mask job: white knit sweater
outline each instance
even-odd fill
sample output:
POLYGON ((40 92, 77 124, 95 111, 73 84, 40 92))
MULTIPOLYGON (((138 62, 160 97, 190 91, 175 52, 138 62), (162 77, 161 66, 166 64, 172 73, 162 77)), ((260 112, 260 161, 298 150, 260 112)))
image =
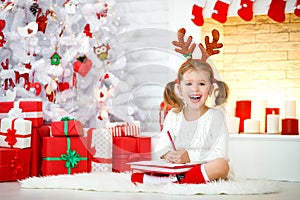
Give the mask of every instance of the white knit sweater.
POLYGON ((176 148, 183 148, 187 150, 190 158, 191 162, 204 163, 213 160, 217 158, 221 158, 228 159, 228 132, 226 120, 224 113, 220 109, 214 108, 210 108, 206 113, 196 120, 192 121, 186 121, 183 112, 176 113, 170 110, 166 118, 164 123, 164 127, 160 135, 160 137, 156 146, 155 153, 157 156, 162 155, 168 151, 172 149, 171 143, 166 132, 169 131, 175 143, 176 148))

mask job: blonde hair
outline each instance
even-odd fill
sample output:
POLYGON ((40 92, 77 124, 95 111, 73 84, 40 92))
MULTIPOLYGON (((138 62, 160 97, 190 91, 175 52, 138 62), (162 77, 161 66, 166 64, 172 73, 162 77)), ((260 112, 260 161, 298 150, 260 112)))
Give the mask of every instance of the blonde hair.
POLYGON ((227 84, 225 82, 217 80, 214 78, 214 74, 212 69, 210 65, 207 63, 199 59, 190 59, 183 63, 180 67, 178 71, 177 78, 177 80, 169 82, 166 86, 164 90, 163 96, 165 104, 165 105, 169 106, 173 108, 175 112, 179 112, 182 111, 184 104, 183 100, 176 94, 175 89, 176 82, 180 83, 183 79, 183 75, 188 71, 193 70, 198 70, 206 72, 208 72, 209 76, 209 80, 210 84, 216 83, 218 86, 218 88, 214 90, 215 91, 211 94, 215 96, 215 105, 217 106, 227 102, 229 92, 229 88, 227 84))

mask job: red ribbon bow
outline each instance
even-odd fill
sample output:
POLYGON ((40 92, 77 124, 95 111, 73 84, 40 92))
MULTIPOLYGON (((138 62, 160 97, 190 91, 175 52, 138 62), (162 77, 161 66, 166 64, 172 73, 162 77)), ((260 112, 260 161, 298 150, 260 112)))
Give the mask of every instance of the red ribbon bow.
POLYGON ((12 127, 7 129, 7 133, 6 135, 5 142, 9 143, 7 144, 10 145, 11 149, 17 142, 16 135, 16 129, 14 127, 14 123, 16 119, 15 118, 12 122, 12 127))
POLYGON ((5 140, 11 148, 15 145, 17 141, 15 133, 16 133, 16 130, 14 129, 9 129, 11 128, 7 129, 7 132, 5 140))

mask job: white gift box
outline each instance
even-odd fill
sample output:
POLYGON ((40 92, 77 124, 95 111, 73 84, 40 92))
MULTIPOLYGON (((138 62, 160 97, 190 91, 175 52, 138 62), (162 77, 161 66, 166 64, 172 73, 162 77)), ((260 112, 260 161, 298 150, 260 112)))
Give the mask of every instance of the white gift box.
POLYGON ((131 123, 125 122, 111 122, 106 124, 106 128, 110 131, 113 137, 130 136, 139 136, 140 134, 140 121, 135 121, 131 123))
POLYGON ((18 118, 5 118, 1 120, 0 137, 0 145, 1 147, 22 148, 26 148, 31 147, 31 137, 32 123, 31 121, 18 118), (17 140, 14 142, 12 141, 17 140))
POLYGON ((100 129, 92 128, 84 128, 84 135, 88 137, 91 141, 91 146, 90 153, 92 154, 91 167, 91 172, 108 171, 112 172, 112 136, 110 131, 104 128, 98 128, 100 129))

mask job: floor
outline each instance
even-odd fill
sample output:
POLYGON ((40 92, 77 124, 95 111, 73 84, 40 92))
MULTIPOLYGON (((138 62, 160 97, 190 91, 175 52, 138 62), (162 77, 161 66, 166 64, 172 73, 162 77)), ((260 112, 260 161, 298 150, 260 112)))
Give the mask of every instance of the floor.
POLYGON ((281 190, 279 193, 259 195, 191 195, 193 196, 187 195, 183 196, 177 195, 171 195, 151 193, 121 193, 117 192, 113 193, 88 191, 70 190, 43 189, 21 189, 18 182, 5 182, 0 184, 0 200, 29 200, 33 199, 48 200, 70 199, 75 200, 89 199, 87 200, 99 199, 103 199, 108 200, 112 199, 125 200, 133 199, 138 200, 154 200, 152 199, 166 200, 170 199, 177 200, 187 199, 191 200, 196 199, 206 200, 219 199, 228 199, 255 200, 259 199, 270 200, 299 200, 300 194, 300 182, 280 182, 281 190))

